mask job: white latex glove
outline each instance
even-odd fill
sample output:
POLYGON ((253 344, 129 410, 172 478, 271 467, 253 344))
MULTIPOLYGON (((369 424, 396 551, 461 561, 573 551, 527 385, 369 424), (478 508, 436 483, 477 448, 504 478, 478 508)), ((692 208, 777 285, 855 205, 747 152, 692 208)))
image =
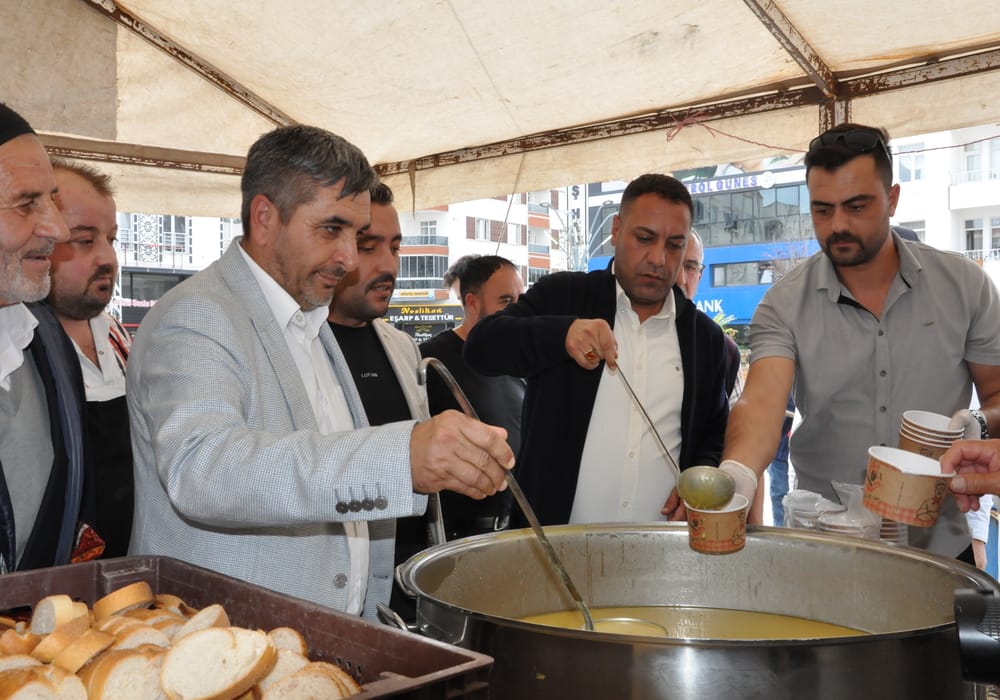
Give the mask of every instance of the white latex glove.
POLYGON ((754 498, 758 484, 758 478, 755 472, 744 464, 734 460, 725 460, 720 464, 719 469, 729 474, 734 478, 736 486, 735 493, 745 496, 748 500, 749 504, 753 504, 754 498))
POLYGON ((969 409, 962 409, 954 413, 949 424, 949 429, 956 429, 964 426, 965 434, 963 439, 970 440, 977 440, 981 439, 982 433, 982 428, 979 422, 969 409))

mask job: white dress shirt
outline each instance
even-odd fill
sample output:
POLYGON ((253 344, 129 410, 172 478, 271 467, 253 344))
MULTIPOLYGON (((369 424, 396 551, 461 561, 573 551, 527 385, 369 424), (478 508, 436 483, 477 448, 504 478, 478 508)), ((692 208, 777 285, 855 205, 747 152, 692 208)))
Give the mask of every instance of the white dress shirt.
MULTIPOLYGON (((319 331, 326 322, 329 312, 326 306, 304 312, 292 297, 239 246, 240 251, 258 283, 281 328, 306 390, 321 434, 352 430, 355 428, 347 400, 332 367, 331 361, 318 337, 319 331)), ((358 615, 363 611, 367 585, 369 562, 369 539, 367 522, 343 522, 347 538, 350 561, 346 612, 358 615)))
MULTIPOLYGON (((605 364, 597 393, 584 447, 570 523, 663 521, 661 510, 676 482, 673 470, 620 379, 605 364)), ((618 362, 674 459, 678 461, 681 444, 681 412, 684 382, 681 356, 675 322, 676 313, 673 295, 669 293, 660 312, 641 323, 624 291, 616 281, 616 311, 614 332, 618 345, 618 362)))
POLYGON ((33 337, 35 328, 38 324, 37 320, 24 304, 18 303, 0 307, 0 388, 9 392, 11 383, 10 377, 24 362, 24 351, 30 343, 33 337))
POLYGON ((102 313, 88 321, 93 338, 99 365, 92 362, 73 339, 73 344, 80 362, 87 402, 103 402, 125 395, 125 368, 111 344, 109 334, 112 321, 108 314, 102 313))

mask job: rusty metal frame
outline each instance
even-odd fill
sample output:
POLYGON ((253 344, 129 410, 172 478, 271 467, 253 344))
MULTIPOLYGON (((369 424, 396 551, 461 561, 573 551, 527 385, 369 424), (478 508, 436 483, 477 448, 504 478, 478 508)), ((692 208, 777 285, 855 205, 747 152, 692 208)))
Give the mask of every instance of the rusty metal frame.
POLYGON ((80 0, 86 4, 142 38, 191 70, 220 90, 277 125, 284 126, 297 123, 294 119, 231 77, 168 37, 160 31, 119 5, 115 0, 80 0))
POLYGON ((775 38, 823 93, 829 100, 837 97, 839 85, 838 80, 831 69, 772 0, 743 0, 746 5, 762 24, 775 38))
POLYGON ((768 112, 804 106, 816 106, 820 111, 819 125, 831 126, 849 119, 851 100, 880 93, 938 81, 963 77, 1000 69, 1000 48, 993 48, 985 51, 944 60, 933 58, 926 64, 894 69, 839 81, 840 91, 838 98, 831 100, 816 86, 791 89, 781 86, 762 89, 760 95, 749 97, 723 96, 713 103, 688 105, 596 124, 545 132, 470 148, 458 149, 409 160, 377 164, 376 168, 381 175, 392 175, 557 147, 633 134, 681 127, 691 123, 715 121, 750 114, 768 112))
POLYGON ((245 157, 213 153, 208 153, 100 140, 95 140, 40 133, 39 138, 50 155, 66 158, 88 160, 136 166, 155 167, 239 176, 245 164, 245 157))

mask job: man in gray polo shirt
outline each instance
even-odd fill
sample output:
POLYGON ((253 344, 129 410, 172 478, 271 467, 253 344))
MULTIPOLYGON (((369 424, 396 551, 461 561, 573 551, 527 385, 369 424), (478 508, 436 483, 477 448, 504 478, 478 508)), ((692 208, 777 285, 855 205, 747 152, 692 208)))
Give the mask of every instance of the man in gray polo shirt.
MULTIPOLYGON (((846 123, 813 139, 805 159, 812 217, 821 251, 787 274, 766 293, 750 325, 751 367, 743 395, 731 413, 723 457, 743 467, 740 492, 752 491, 775 452, 789 390, 804 420, 791 439, 791 456, 800 488, 834 497, 831 480, 862 484, 870 445, 896 446, 902 413, 913 408, 966 417, 985 438, 989 425, 1000 427, 1000 302, 994 285, 977 265, 963 256, 902 239, 889 228, 900 191, 892 182, 891 159, 884 130, 846 123), (967 411, 974 383, 982 406, 974 417, 967 411)), ((953 499, 947 499, 944 513, 933 529, 910 528, 910 544, 950 556, 960 555, 970 546, 970 535, 953 499)), ((751 521, 760 522, 760 513, 751 513, 751 521)))

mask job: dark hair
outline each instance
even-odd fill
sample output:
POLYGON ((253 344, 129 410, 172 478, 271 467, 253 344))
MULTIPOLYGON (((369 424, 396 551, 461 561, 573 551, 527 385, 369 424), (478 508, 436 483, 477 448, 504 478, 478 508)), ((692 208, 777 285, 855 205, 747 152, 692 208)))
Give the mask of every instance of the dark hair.
POLYGON ((443 276, 443 282, 446 288, 451 288, 460 279, 466 268, 469 262, 481 256, 477 254, 470 254, 461 257, 454 263, 450 266, 443 276))
POLYGON ((677 179, 667 175, 654 173, 641 175, 630 182, 623 192, 619 209, 619 216, 624 215, 629 204, 636 199, 646 194, 654 194, 665 200, 676 203, 686 205, 694 218, 694 208, 691 195, 687 187, 677 179))
POLYGON ((486 282, 502 267, 507 266, 515 270, 517 269, 516 265, 511 261, 503 257, 494 255, 477 256, 468 261, 458 276, 460 287, 460 294, 463 305, 466 295, 470 293, 478 293, 486 282))
POLYGON ((394 201, 394 195, 392 191, 387 185, 380 181, 370 188, 371 204, 376 204, 385 206, 392 205, 394 201))
POLYGON ((241 212, 245 236, 249 235, 250 205, 256 195, 263 194, 277 206, 281 223, 287 223, 295 209, 302 204, 311 200, 317 187, 329 187, 343 180, 342 198, 370 190, 378 183, 377 174, 359 149, 341 137, 320 128, 302 125, 277 128, 261 137, 250 148, 241 180, 242 200, 241 212))
POLYGON ((83 179, 87 182, 102 196, 113 196, 114 192, 110 176, 89 165, 76 163, 59 158, 51 158, 51 164, 54 170, 61 170, 75 174, 83 179))
POLYGON ((892 184, 892 164, 891 155, 888 149, 889 133, 883 128, 851 123, 844 123, 827 130, 812 140, 804 159, 807 177, 813 167, 819 167, 825 170, 834 171, 860 155, 871 155, 874 159, 876 169, 888 190, 892 184))

